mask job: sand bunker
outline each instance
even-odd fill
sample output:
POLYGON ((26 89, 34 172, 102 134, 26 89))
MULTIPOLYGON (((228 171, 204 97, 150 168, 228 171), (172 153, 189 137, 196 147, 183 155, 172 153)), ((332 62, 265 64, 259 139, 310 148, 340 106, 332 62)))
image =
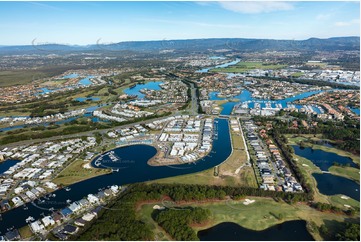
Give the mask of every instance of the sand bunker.
POLYGON ((165 207, 157 205, 155 205, 154 204, 153 209, 160 210, 166 209, 165 208, 165 207))
POLYGON ((251 204, 255 202, 255 200, 245 199, 246 200, 242 203, 245 205, 247 205, 251 204))

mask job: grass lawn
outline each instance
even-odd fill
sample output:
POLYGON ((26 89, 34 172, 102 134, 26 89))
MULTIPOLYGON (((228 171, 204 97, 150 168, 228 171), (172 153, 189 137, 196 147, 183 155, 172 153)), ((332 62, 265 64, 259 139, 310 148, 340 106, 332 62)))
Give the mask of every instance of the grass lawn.
MULTIPOLYGON (((330 227, 334 223, 341 222, 348 218, 347 216, 338 214, 320 212, 302 203, 291 205, 284 202, 276 202, 272 199, 259 197, 248 197, 248 198, 256 201, 248 205, 244 205, 242 200, 240 201, 233 201, 233 200, 217 202, 196 202, 184 205, 185 206, 200 207, 211 210, 211 218, 208 223, 201 226, 192 227, 195 231, 203 230, 223 222, 234 222, 246 228, 260 231, 268 228, 274 225, 293 220, 300 220, 313 221, 318 227, 327 222, 330 227)), ((141 217, 150 216, 151 212, 150 210, 155 204, 162 205, 161 203, 151 203, 142 206, 139 212, 141 217)), ((320 236, 317 232, 312 234, 316 240, 322 240, 320 236)))
POLYGON ((233 132, 231 132, 232 141, 234 149, 232 154, 228 157, 226 161, 219 165, 219 172, 218 176, 214 176, 214 168, 203 171, 196 173, 166 178, 148 182, 149 183, 171 183, 192 184, 215 185, 240 186, 244 186, 257 187, 257 183, 254 175, 252 167, 245 166, 240 169, 238 174, 236 174, 236 170, 246 163, 246 154, 244 149, 244 145, 242 137, 233 132))
POLYGON ((290 76, 295 77, 299 77, 304 75, 304 73, 302 72, 298 72, 294 73, 290 76))
POLYGON ((329 168, 329 171, 333 174, 340 176, 347 177, 345 178, 350 178, 355 181, 360 182, 360 170, 356 168, 350 167, 345 167, 333 166, 329 168))
POLYGON ((312 63, 308 62, 306 63, 305 64, 309 66, 315 66, 324 67, 328 64, 326 63, 318 62, 320 63, 316 62, 310 62, 312 63))
POLYGON ((273 70, 280 69, 286 67, 286 65, 276 64, 270 64, 259 62, 240 62, 235 65, 230 66, 225 68, 216 68, 209 70, 212 72, 237 72, 241 73, 256 69, 267 70, 273 70))
POLYGON ((59 184, 68 185, 97 176, 106 174, 110 173, 110 171, 105 169, 101 169, 93 168, 87 169, 82 166, 86 163, 82 159, 77 159, 68 166, 62 171, 61 171, 58 175, 53 181, 54 183, 59 184))
POLYGON ((138 209, 138 214, 137 214, 140 220, 147 224, 151 225, 150 226, 153 230, 155 237, 154 239, 158 241, 169 241, 173 240, 163 229, 163 228, 158 225, 152 218, 151 215, 153 211, 153 205, 146 204, 141 206, 138 209))
POLYGON ((46 68, 34 70, 6 70, 0 71, 0 87, 18 85, 22 85, 27 84, 34 80, 41 78, 49 77, 53 76, 58 75, 72 68, 70 67, 51 67, 47 68, 46 68))
MULTIPOLYGON (((5 116, 28 116, 32 113, 30 111, 26 112, 14 110, 9 110, 5 111, 0 111, 0 116, 4 117, 5 116)), ((9 125, 4 125, 7 126, 9 125)))
POLYGON ((340 197, 344 195, 332 195, 334 196, 329 196, 330 201, 334 204, 337 204, 342 205, 343 208, 345 208, 347 207, 343 205, 348 205, 355 209, 359 211, 360 209, 360 202, 356 200, 351 198, 347 199, 344 199, 340 197))
POLYGON ((23 240, 31 237, 33 234, 29 226, 27 225, 19 229, 19 233, 21 237, 23 240))

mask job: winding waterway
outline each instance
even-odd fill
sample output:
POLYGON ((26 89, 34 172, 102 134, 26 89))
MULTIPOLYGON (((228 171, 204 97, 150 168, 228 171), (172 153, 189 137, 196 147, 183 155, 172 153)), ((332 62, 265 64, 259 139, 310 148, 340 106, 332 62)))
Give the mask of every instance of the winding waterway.
POLYGON ((211 168, 223 162, 231 153, 231 143, 228 123, 228 119, 216 119, 214 122, 219 137, 213 141, 213 145, 211 153, 204 158, 194 163, 168 166, 149 166, 146 162, 156 154, 156 148, 146 145, 136 145, 113 149, 114 154, 121 159, 112 163, 104 154, 102 166, 106 167, 119 168, 119 172, 114 172, 108 175, 103 175, 68 186, 72 189, 68 192, 63 189, 54 192, 55 197, 51 197, 43 203, 38 202, 31 204, 27 204, 28 208, 26 211, 21 207, 14 209, 2 214, 2 220, 0 220, 0 232, 3 234, 11 227, 19 228, 26 225, 25 219, 31 215, 36 220, 50 213, 49 208, 59 209, 68 206, 67 200, 77 201, 91 193, 97 193, 99 189, 112 185, 121 185, 147 181, 186 174, 197 172, 211 168))
POLYGON ((313 149, 309 147, 303 148, 297 145, 293 145, 294 150, 296 155, 303 157, 311 161, 325 173, 313 173, 312 176, 316 179, 317 183, 317 187, 319 191, 323 194, 328 195, 333 195, 342 194, 350 197, 356 200, 360 201, 360 185, 356 182, 347 178, 327 173, 329 168, 336 162, 343 165, 348 165, 352 167, 356 167, 351 158, 343 156, 338 155, 338 154, 317 149, 313 149))
POLYGON ((210 67, 206 68, 196 71, 198 73, 207 73, 209 70, 217 68, 224 68, 229 66, 234 65, 240 62, 240 59, 235 59, 237 60, 233 61, 223 64, 214 66, 215 67, 210 67))

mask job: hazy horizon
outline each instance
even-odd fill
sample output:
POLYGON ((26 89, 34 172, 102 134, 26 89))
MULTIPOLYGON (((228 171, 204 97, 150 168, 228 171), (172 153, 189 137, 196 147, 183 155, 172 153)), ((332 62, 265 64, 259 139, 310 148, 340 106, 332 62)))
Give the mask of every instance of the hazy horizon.
POLYGON ((5 33, 2 37, 0 45, 5 46, 30 45, 35 40, 39 43, 78 45, 90 45, 100 43, 115 43, 131 41, 151 41, 196 39, 233 38, 258 39, 294 40, 305 40, 310 38, 353 37, 360 37, 360 3, 356 1, 295 2, 291 1, 280 2, 260 1, 234 2, 151 2, 0 2, 0 32, 5 33))
MULTIPOLYGON (((84 47, 85 46, 97 45, 105 44, 103 45, 112 44, 122 43, 133 42, 150 42, 155 41, 153 42, 162 41, 177 41, 196 40, 217 39, 249 39, 262 40, 260 39, 269 40, 274 40, 287 41, 291 40, 296 41, 305 41, 311 39, 322 39, 343 38, 360 38, 360 36, 333 36, 331 37, 323 38, 311 37, 304 39, 282 39, 262 38, 242 38, 244 37, 234 38, 222 37, 218 38, 214 37, 215 38, 203 38, 175 39, 163 39, 143 40, 138 40, 116 41, 109 43, 105 42, 105 43, 98 42, 91 44, 77 44, 61 43, 57 43, 45 42, 47 43, 41 42, 36 42, 33 44, 42 45, 59 45, 76 46, 80 46, 84 47)), ((10 45, 0 44, 0 47, 21 46, 33 45, 32 44, 31 42, 30 44, 26 44, 22 45, 23 44, 15 45, 10 45)))

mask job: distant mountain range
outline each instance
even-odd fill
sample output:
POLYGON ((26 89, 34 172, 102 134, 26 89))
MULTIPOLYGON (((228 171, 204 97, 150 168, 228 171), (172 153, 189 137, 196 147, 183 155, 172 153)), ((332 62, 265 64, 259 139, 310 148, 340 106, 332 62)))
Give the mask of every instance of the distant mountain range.
POLYGON ((285 40, 263 39, 226 38, 199 39, 179 40, 138 41, 129 41, 110 44, 97 44, 84 46, 74 45, 51 44, 14 46, 0 46, 0 54, 38 54, 52 52, 56 53, 83 52, 96 52, 119 51, 135 51, 148 52, 166 50, 184 50, 195 51, 220 50, 253 51, 285 51, 289 50, 302 51, 314 51, 318 50, 322 51, 351 50, 360 50, 360 37, 336 37, 326 39, 312 38, 305 40, 285 40))

